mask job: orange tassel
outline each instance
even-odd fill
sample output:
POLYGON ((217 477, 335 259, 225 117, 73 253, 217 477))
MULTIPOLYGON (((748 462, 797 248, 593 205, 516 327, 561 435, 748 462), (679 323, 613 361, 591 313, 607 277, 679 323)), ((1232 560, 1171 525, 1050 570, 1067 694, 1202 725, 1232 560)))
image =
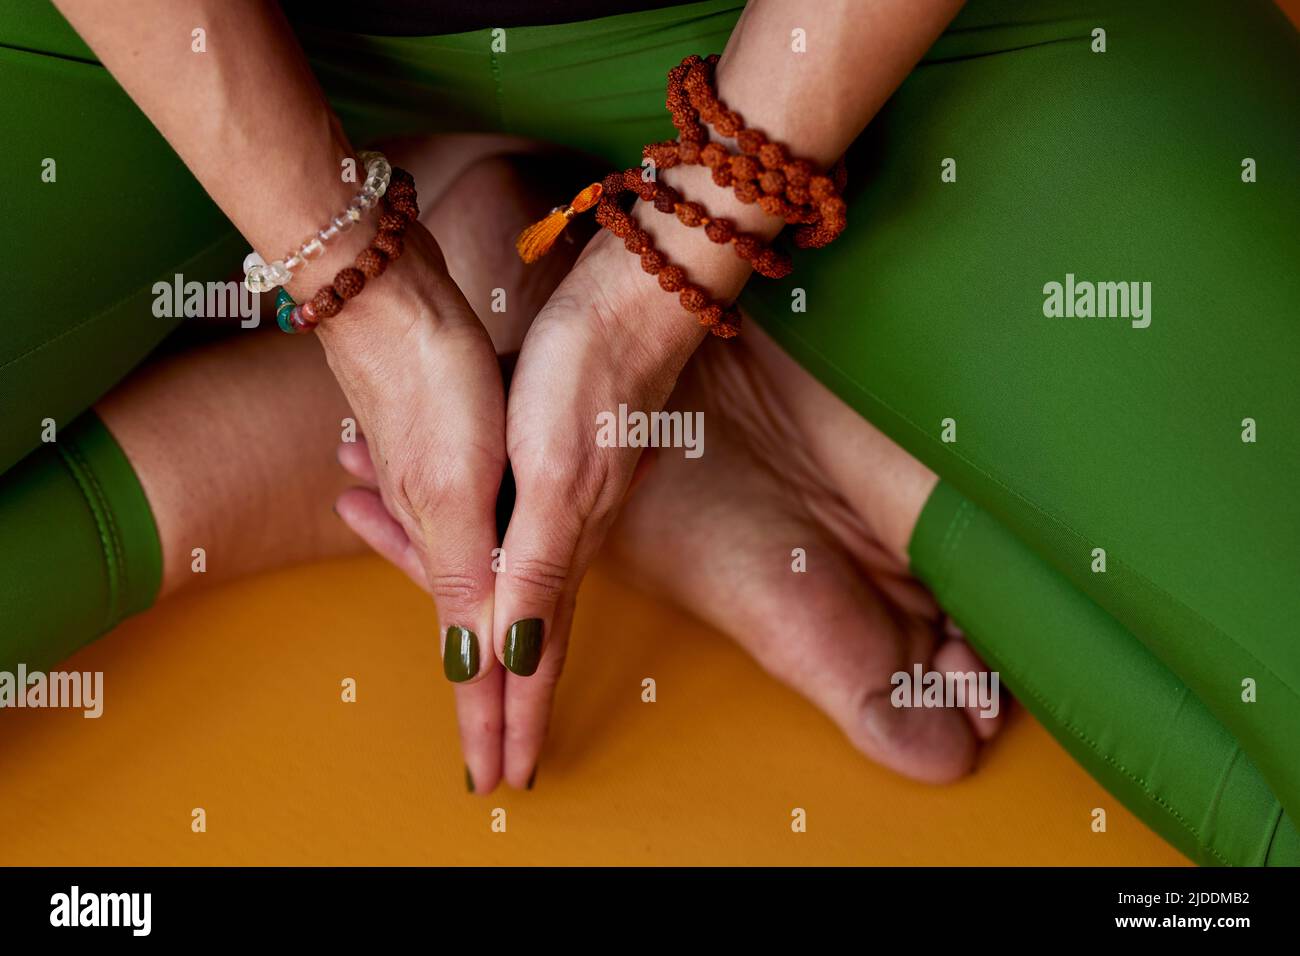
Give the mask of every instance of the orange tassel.
POLYGON ((603 191, 600 183, 593 183, 582 190, 568 206, 556 207, 544 219, 527 227, 516 240, 516 248, 524 263, 533 263, 549 252, 554 243, 574 216, 588 210, 597 204, 603 191))

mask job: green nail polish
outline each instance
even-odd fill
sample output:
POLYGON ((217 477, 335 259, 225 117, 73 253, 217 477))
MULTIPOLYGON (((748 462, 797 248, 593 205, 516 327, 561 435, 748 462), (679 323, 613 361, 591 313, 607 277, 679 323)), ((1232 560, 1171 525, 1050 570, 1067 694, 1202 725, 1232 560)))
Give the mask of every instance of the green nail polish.
POLYGON ((467 765, 465 766, 465 780, 467 791, 472 794, 475 791, 473 778, 467 765))
POLYGON ((504 653, 504 663, 509 670, 520 676, 530 676, 537 670, 541 657, 543 638, 543 621, 537 617, 517 621, 511 626, 506 639, 504 653))
POLYGON ((532 790, 537 777, 538 768, 536 764, 526 785, 525 789, 530 791, 532 790))
POLYGON ((475 677, 479 668, 479 648, 475 633, 463 627, 454 625, 447 628, 444 650, 444 674, 451 682, 463 682, 475 677))

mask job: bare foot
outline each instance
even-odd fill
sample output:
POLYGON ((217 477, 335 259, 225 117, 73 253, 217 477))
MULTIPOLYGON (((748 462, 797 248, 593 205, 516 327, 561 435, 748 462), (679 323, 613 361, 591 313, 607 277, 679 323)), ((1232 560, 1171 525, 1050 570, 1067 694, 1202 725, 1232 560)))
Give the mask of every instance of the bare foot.
MULTIPOLYGON (((738 342, 708 342, 691 362, 668 407, 673 410, 705 413, 705 452, 696 460, 675 449, 657 451, 625 504, 606 544, 617 565, 634 583, 681 605, 739 641, 770 673, 800 692, 832 718, 860 752, 908 777, 937 783, 955 780, 973 769, 978 741, 990 739, 1001 728, 1001 717, 981 717, 974 705, 960 713, 948 709, 894 708, 890 701, 892 675, 917 663, 940 672, 986 672, 972 650, 952 633, 930 595, 908 572, 906 543, 936 478, 799 368, 752 324, 738 342), (807 571, 794 572, 795 549, 803 549, 807 571)), ((420 581, 419 568, 409 544, 372 491, 358 487, 339 499, 340 514, 374 549, 420 581)), ((374 479, 365 447, 360 444, 340 450, 343 464, 366 485, 374 479)))
POLYGON ((973 768, 977 741, 991 738, 1001 726, 1001 717, 982 718, 973 705, 961 713, 946 709, 896 708, 891 704, 891 676, 920 662, 926 670, 963 672, 987 670, 967 644, 945 631, 943 614, 924 587, 909 574, 906 545, 936 477, 804 372, 752 323, 736 342, 707 341, 692 361, 669 406, 675 410, 704 412, 706 452, 693 461, 674 449, 663 449, 627 502, 609 540, 611 549, 632 580, 676 601, 737 640, 774 676, 796 689, 831 717, 862 753, 904 775, 928 782, 948 782, 973 768), (793 571, 798 553, 804 556, 806 572, 793 571))

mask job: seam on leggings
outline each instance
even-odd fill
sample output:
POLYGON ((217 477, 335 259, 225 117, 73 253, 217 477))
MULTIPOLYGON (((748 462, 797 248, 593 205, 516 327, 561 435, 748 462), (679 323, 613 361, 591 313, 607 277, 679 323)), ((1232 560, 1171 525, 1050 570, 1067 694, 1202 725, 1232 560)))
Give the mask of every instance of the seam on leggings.
POLYGON ((109 315, 120 305, 131 297, 140 293, 136 290, 107 305, 103 310, 88 317, 64 329, 52 338, 43 341, 31 347, 22 353, 0 363, 0 371, 26 359, 50 346, 64 338, 109 315))
MULTIPOLYGON (((998 670, 1006 672, 1018 687, 1017 692, 1026 694, 1039 704, 1056 723, 1085 745, 1102 760, 1139 788, 1142 794, 1163 810, 1193 837, 1198 847, 1226 866, 1234 865, 1216 849, 1208 844, 1202 833, 1169 804, 1155 794, 1144 778, 1117 761, 1089 736, 1061 714, 1019 671, 1007 667, 1000 659, 996 662, 998 670)), ((933 589, 937 597, 943 592, 951 593, 949 585, 957 567, 956 555, 974 516, 974 508, 964 496, 950 521, 940 544, 940 554, 936 575, 940 582, 933 589)), ((1236 743, 1233 764, 1242 752, 1240 745, 1236 743)), ((960 622, 961 613, 951 614, 957 608, 949 608, 950 614, 960 622)), ((1184 685, 1183 689, 1184 699, 1192 692, 1184 685)), ((1276 812, 1281 814, 1281 804, 1275 801, 1276 812)), ((1276 830, 1276 822, 1271 830, 1276 830)))
MULTIPOLYGON (((1180 608, 1208 627, 1210 631, 1224 639, 1280 684, 1294 698, 1300 701, 1300 691, 1220 627, 1126 562, 1121 555, 1110 559, 1176 607, 1180 608)), ((932 441, 929 434, 916 423, 873 391, 860 383, 803 336, 796 326, 784 322, 768 309, 763 312, 772 321, 800 341, 802 345, 851 385, 917 431, 928 442, 932 441)), ((948 452, 1035 513, 1086 544, 1089 539, 1075 528, 1038 505, 959 452, 948 452)))
POLYGON ((965 535, 971 524, 973 515, 973 506, 963 497, 957 517, 961 519, 959 523, 955 524, 955 532, 952 540, 946 549, 941 566, 943 570, 943 590, 947 589, 956 568, 955 556, 965 535))
MULTIPOLYGON (((1156 794, 1145 779, 1119 762, 1083 731, 1065 717, 1016 669, 1007 667, 1002 659, 988 662, 995 665, 998 670, 1010 675, 1014 693, 1028 696, 1038 703, 1056 724, 1088 747, 1096 756, 1135 785, 1146 798, 1162 809, 1192 837, 1199 848, 1226 866, 1235 866, 1214 847, 1208 844, 1199 830, 1194 826, 1177 810, 1156 794)), ((960 612, 953 617, 960 621, 960 612)))
MULTIPOLYGON (((1055 722, 1084 744, 1103 761, 1137 786, 1143 795, 1166 812, 1193 837, 1196 845, 1226 866, 1234 865, 1216 849, 1208 844, 1200 831, 1187 820, 1176 809, 1154 793, 1147 780, 1117 761, 1088 735, 1060 713, 1018 670, 1006 667, 1003 660, 989 661, 996 664, 997 669, 1010 675, 1018 693, 1026 694, 1039 704, 1055 722)), ((968 516, 948 547, 941 568, 945 578, 945 589, 956 565, 955 556, 971 520, 968 516)), ((952 614, 953 608, 949 608, 950 614, 960 623, 961 613, 952 614)), ((1239 744, 1236 749, 1239 755, 1241 751, 1239 744)), ((1190 689, 1184 688, 1185 693, 1190 693, 1190 689)))
POLYGON ((503 90, 501 80, 501 69, 497 54, 491 43, 488 44, 490 72, 493 86, 494 105, 496 109, 498 128, 505 128, 505 122, 503 96, 503 90))
POLYGON ((106 547, 106 558, 109 565, 110 590, 106 626, 110 627, 117 622, 122 599, 128 584, 128 570, 121 533, 118 528, 114 512, 98 478, 79 447, 74 442, 69 451, 73 456, 93 494, 92 511, 98 508, 97 521, 101 515, 108 534, 108 542, 111 546, 111 551, 106 547))
POLYGON ((946 528, 938 549, 934 591, 945 590, 951 576, 953 564, 951 557, 955 548, 963 533, 957 533, 957 529, 969 507, 969 501, 963 495, 946 528))
POLYGON ((954 530, 964 511, 968 500, 963 495, 956 510, 951 517, 939 546, 939 556, 940 570, 945 570, 947 566, 947 560, 950 550, 949 543, 954 530))
POLYGON ((1058 725, 1068 731, 1091 750, 1106 763, 1138 787, 1149 800, 1164 810, 1193 837, 1198 847, 1226 866, 1235 866, 1215 848, 1207 843, 1199 830, 1190 823, 1173 807, 1153 792, 1146 780, 1117 761, 1084 732, 1057 712, 1046 699, 1023 678, 1020 672, 1007 668, 999 661, 998 669, 1011 675, 1012 679, 1020 686, 1016 693, 1026 693, 1034 700, 1039 703, 1058 725))
POLYGON ((57 444, 60 454, 82 493, 95 521, 104 557, 108 587, 108 598, 104 629, 110 629, 117 620, 117 611, 121 601, 121 594, 126 578, 126 567, 121 540, 112 511, 94 473, 73 441, 57 444))

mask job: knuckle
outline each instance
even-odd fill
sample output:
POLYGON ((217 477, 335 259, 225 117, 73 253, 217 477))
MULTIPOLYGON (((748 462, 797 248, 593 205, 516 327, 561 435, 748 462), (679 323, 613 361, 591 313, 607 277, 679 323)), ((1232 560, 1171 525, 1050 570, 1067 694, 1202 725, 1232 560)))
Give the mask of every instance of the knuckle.
POLYGON ((581 453, 549 453, 538 456, 522 469, 521 484, 536 492, 549 508, 566 513, 586 516, 592 511, 610 483, 611 461, 607 450, 584 449, 581 453))
POLYGON ((436 602, 447 607, 461 607, 475 602, 481 590, 478 580, 470 575, 453 573, 435 573, 430 575, 430 589, 436 602))
POLYGON ((421 515, 436 502, 437 496, 431 486, 426 469, 414 465, 408 464, 396 470, 394 478, 394 494, 399 504, 413 515, 421 515))
POLYGON ((397 473, 395 491, 399 500, 416 516, 426 515, 442 503, 451 503, 463 501, 469 492, 478 485, 476 477, 468 467, 458 464, 437 465, 409 462, 397 473))
POLYGON ((509 572, 514 584, 526 590, 535 598, 550 602, 557 601, 564 592, 569 570, 567 565, 536 557, 516 558, 509 572))

